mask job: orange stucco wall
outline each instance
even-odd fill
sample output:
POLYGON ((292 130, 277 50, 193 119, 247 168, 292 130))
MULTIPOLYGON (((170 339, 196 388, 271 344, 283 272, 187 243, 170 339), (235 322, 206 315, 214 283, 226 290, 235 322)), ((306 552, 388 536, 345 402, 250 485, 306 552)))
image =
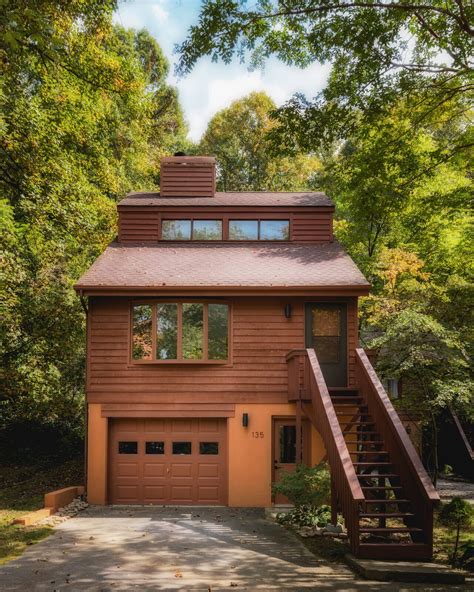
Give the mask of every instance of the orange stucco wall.
MULTIPOLYGON (((272 503, 271 493, 273 450, 273 442, 272 425, 274 417, 293 417, 295 413, 295 406, 291 404, 252 404, 246 405, 240 404, 235 407, 235 417, 228 419, 228 505, 236 507, 269 507, 272 503), (249 424, 246 428, 242 426, 242 413, 249 413, 249 424)), ((107 503, 108 420, 101 417, 101 404, 89 404, 88 439, 88 499, 90 503, 102 505, 107 503)), ((311 465, 320 462, 325 455, 325 450, 319 433, 312 427, 311 432, 311 465)))
POLYGON ((101 417, 101 404, 89 404, 88 419, 88 457, 87 496, 89 503, 102 505, 107 503, 107 485, 108 425, 107 419, 101 417))
MULTIPOLYGON (((273 450, 272 423, 273 417, 295 416, 295 406, 290 404, 278 405, 270 405, 257 404, 253 405, 236 405, 235 417, 228 419, 229 462, 229 506, 238 506, 268 507, 272 505, 271 493, 273 450), (242 426, 242 413, 249 413, 249 424, 246 428, 242 426), (254 436, 259 432, 263 432, 263 438, 254 436)), ((315 464, 321 460, 326 453, 320 437, 316 430, 312 429, 311 440, 311 463, 315 464)))

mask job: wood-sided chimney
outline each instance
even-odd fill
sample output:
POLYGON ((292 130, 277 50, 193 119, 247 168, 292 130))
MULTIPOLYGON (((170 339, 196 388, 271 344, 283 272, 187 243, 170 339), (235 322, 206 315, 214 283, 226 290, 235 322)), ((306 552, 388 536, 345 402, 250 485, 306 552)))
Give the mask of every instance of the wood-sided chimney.
POLYGON ((160 195, 163 197, 214 197, 216 186, 216 166, 214 157, 194 156, 186 156, 179 153, 172 157, 165 157, 161 159, 160 187, 160 195))

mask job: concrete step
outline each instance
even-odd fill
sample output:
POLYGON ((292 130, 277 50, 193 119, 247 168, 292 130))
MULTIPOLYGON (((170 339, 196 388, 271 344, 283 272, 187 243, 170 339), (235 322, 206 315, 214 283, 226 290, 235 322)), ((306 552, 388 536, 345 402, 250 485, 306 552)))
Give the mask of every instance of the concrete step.
MULTIPOLYGON (((391 561, 368 559, 360 559, 356 558, 351 555, 346 555, 346 560, 349 566, 365 578, 369 580, 384 581, 392 581, 416 583, 462 584, 465 582, 466 574, 460 570, 456 570, 444 565, 429 562, 407 561, 391 561)), ((392 545, 395 550, 398 545, 392 545)), ((413 544, 413 550, 417 546, 413 544)))

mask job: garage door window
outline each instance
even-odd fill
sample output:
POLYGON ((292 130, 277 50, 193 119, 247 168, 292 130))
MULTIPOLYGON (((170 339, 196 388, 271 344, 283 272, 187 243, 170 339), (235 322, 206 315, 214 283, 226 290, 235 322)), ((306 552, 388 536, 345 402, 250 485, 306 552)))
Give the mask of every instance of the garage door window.
POLYGON ((164 442, 160 441, 147 441, 145 447, 145 453, 148 454, 164 454, 165 452, 165 447, 164 442))
POLYGON ((191 455, 192 451, 192 447, 191 442, 174 442, 173 441, 172 446, 173 455, 191 455))
POLYGON ((217 442, 200 442, 200 454, 203 455, 218 455, 219 453, 219 443, 217 442))
POLYGON ((135 441, 119 441, 118 446, 119 455, 120 454, 137 454, 138 450, 138 443, 135 441))
POLYGON ((131 317, 132 329, 132 338, 131 357, 133 362, 147 363, 226 363, 229 359, 229 305, 225 303, 213 302, 160 302, 156 303, 133 303, 131 317))

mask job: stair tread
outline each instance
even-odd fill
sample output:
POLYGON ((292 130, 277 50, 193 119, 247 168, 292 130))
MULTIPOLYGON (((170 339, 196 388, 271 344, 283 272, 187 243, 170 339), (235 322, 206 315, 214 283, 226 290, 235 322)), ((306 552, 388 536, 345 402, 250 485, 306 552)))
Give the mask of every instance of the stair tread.
POLYGON ((354 467, 355 466, 375 466, 373 467, 381 466, 388 467, 386 466, 390 466, 393 464, 391 462, 379 461, 375 460, 373 461, 357 461, 353 462, 354 467))
POLYGON ((365 503, 376 504, 386 504, 390 503, 394 504, 403 503, 411 503, 411 500, 407 499, 401 499, 393 498, 395 499, 390 499, 384 498, 386 499, 367 499, 366 498, 365 503))
POLYGON ((361 489, 364 490, 403 490, 402 486, 365 486, 361 485, 361 489))
POLYGON ((409 512, 392 512, 394 513, 386 512, 365 512, 359 514, 360 519, 361 518, 393 518, 412 517, 416 514, 409 512))
POLYGON ((347 422, 345 421, 343 422, 339 422, 341 426, 344 425, 375 425, 375 422, 373 421, 359 422, 361 421, 351 421, 347 422))
POLYGON ((394 528, 386 527, 366 527, 358 529, 360 533, 395 533, 393 532, 402 533, 419 532, 423 532, 423 529, 414 527, 392 527, 394 528))
POLYGON ((358 477, 367 479, 370 478, 397 478, 401 477, 398 474, 392 473, 377 474, 357 473, 358 477))
POLYGON ((344 402, 345 403, 338 403, 334 401, 333 402, 333 406, 342 407, 351 407, 351 408, 355 407, 362 408, 366 408, 368 407, 367 404, 356 404, 344 402))
POLYGON ((349 450, 349 454, 383 454, 385 455, 389 453, 385 450, 349 450))

